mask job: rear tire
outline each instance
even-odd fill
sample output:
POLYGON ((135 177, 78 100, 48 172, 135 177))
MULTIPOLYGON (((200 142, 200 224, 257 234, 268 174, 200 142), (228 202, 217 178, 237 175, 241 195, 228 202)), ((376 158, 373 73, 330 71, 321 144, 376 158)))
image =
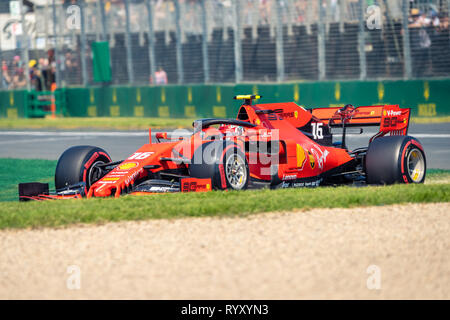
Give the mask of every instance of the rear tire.
POLYGON ((369 146, 366 156, 365 163, 367 183, 372 184, 415 183, 424 183, 426 174, 426 158, 421 144, 416 138, 409 136, 388 136, 375 139, 369 146))
POLYGON ((111 162, 111 158, 106 151, 98 147, 90 146, 75 146, 66 150, 60 157, 58 161, 55 173, 55 187, 57 190, 82 182, 86 184, 85 193, 87 193, 91 185, 102 177, 102 171, 95 166, 102 163, 107 163, 111 162))

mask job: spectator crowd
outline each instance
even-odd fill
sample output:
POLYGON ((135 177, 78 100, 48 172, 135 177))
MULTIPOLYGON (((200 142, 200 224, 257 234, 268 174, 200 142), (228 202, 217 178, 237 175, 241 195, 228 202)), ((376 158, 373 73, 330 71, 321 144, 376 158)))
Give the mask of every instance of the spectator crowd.
POLYGON ((56 65, 54 51, 55 50, 51 49, 47 51, 47 58, 39 58, 38 60, 32 59, 28 61, 29 74, 26 75, 26 70, 25 61, 22 60, 20 56, 16 55, 11 62, 2 59, 2 72, 1 74, 2 78, 1 85, 2 89, 16 89, 25 88, 27 85, 27 76, 29 77, 31 88, 38 91, 49 90, 55 81, 55 75, 56 65))
MULTIPOLYGON (((284 43, 285 69, 291 79, 317 79, 317 29, 318 2, 301 0, 241 0, 241 17, 243 32, 242 54, 243 68, 252 72, 246 80, 275 79, 276 69, 275 33, 273 26, 277 23, 274 3, 279 3, 285 27, 284 43)), ((148 33, 146 9, 142 0, 131 0, 130 7, 132 61, 135 81, 159 85, 177 82, 177 68, 174 24, 175 8, 172 0, 153 0, 156 70, 152 77, 149 73, 148 33)), ((434 1, 429 2, 426 6, 417 0, 408 2, 411 7, 408 22, 413 77, 446 76, 450 75, 449 34, 449 16, 447 7, 434 1)), ((336 0, 323 0, 322 5, 327 13, 326 55, 327 77, 333 78, 343 75, 350 78, 359 75, 359 53, 354 41, 358 39, 359 0, 345 0, 341 8, 336 0), (334 31, 339 21, 346 21, 343 27, 338 33, 334 31)), ((389 12, 399 0, 389 0, 384 3, 367 0, 366 5, 379 4, 383 9, 382 27, 380 31, 365 30, 368 77, 399 77, 403 75, 404 57, 401 41, 403 34, 402 23, 397 12, 391 17, 389 12), (390 69, 383 66, 397 64, 390 69)), ((233 42, 227 37, 231 32, 228 20, 233 21, 232 0, 208 0, 207 5, 211 13, 207 25, 212 31, 208 38, 210 80, 222 82, 234 81, 233 42)), ((101 40, 99 14, 95 11, 97 0, 84 1, 86 8, 86 26, 88 42, 84 53, 80 53, 79 36, 75 35, 68 46, 66 37, 63 47, 59 50, 58 63, 59 82, 63 85, 79 85, 83 83, 81 71, 82 59, 86 59, 86 82, 91 82, 93 71, 90 43, 101 40)), ((2 60, 1 89, 11 89, 26 88, 28 78, 33 90, 49 90, 55 81, 57 64, 54 50, 50 49, 27 62, 18 55, 2 60), (28 63, 29 74, 25 74, 28 67, 24 63, 28 63)), ((202 83, 203 78, 201 40, 197 35, 202 34, 200 0, 180 0, 184 73, 189 75, 189 81, 202 83)), ((125 25, 125 8, 123 0, 107 0, 105 4, 113 77, 115 84, 127 83, 127 76, 125 25)), ((81 0, 64 0, 64 7, 81 4, 81 0)))
POLYGON ((439 63, 441 55, 445 62, 445 56, 448 55, 448 45, 441 40, 445 38, 448 39, 449 29, 449 19, 447 11, 439 14, 435 8, 430 8, 429 12, 422 11, 417 8, 412 8, 410 12, 409 22, 411 55, 412 55, 414 67, 414 77, 431 76, 433 73, 433 69, 440 68, 439 63))

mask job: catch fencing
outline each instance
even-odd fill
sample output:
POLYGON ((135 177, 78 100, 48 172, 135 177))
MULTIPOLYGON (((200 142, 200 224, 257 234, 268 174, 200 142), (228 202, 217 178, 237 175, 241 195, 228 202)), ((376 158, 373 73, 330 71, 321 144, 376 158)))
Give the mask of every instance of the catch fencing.
POLYGON ((2 62, 2 89, 32 88, 49 89, 52 82, 56 82, 57 87, 84 86, 94 84, 92 57, 92 43, 102 41, 108 41, 111 59, 112 81, 106 84, 119 85, 231 83, 345 80, 444 78, 450 75, 449 0, 184 0, 36 0, 32 9, 18 0, 0 13, 0 58, 2 62))

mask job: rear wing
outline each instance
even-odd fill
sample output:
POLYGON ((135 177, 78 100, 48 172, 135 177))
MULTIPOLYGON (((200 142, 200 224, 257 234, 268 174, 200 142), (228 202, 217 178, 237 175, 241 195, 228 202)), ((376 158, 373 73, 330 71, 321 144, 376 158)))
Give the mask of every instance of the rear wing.
POLYGON ((316 108, 311 110, 312 115, 318 120, 327 124, 331 127, 341 127, 344 125, 347 127, 380 126, 380 134, 384 135, 388 133, 392 135, 406 135, 408 131, 411 108, 400 108, 399 105, 380 105, 378 106, 362 106, 355 108, 348 108, 350 109, 336 107, 330 108, 316 108))

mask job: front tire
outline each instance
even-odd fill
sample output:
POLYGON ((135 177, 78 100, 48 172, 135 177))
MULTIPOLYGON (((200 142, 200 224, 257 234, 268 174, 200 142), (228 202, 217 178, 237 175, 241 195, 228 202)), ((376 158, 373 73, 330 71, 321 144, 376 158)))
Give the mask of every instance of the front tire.
POLYGON ((98 147, 90 146, 75 146, 66 150, 60 157, 58 161, 55 173, 55 186, 56 190, 65 188, 69 186, 83 182, 85 183, 85 192, 86 194, 93 183, 101 178, 105 174, 97 166, 97 165, 111 162, 111 158, 106 151, 98 147))
POLYGON ((375 139, 369 146, 365 161, 367 184, 374 184, 414 183, 424 183, 426 174, 426 157, 421 144, 416 138, 409 136, 388 136, 375 139))

